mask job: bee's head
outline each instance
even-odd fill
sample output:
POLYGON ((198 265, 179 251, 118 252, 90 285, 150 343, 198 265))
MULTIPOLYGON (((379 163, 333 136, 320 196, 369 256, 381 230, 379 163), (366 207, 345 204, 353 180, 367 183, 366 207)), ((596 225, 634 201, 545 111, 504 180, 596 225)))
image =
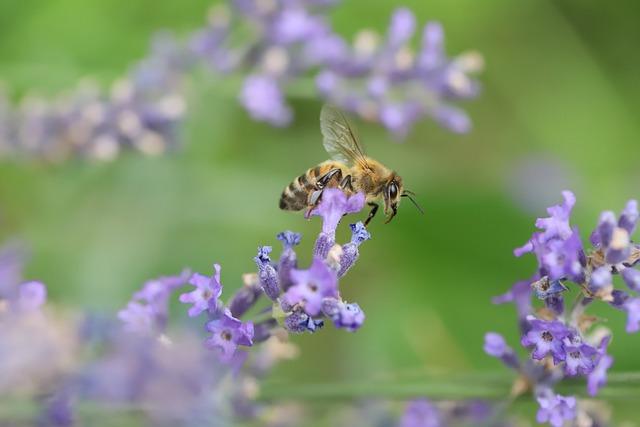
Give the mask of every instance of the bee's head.
POLYGON ((397 213, 397 211, 403 191, 402 178, 393 172, 392 175, 386 183, 383 189, 384 209, 385 214, 387 217, 386 223, 390 222, 397 213))
POLYGON ((394 173, 393 173, 385 185, 383 191, 384 204, 385 206, 384 210, 387 217, 386 223, 390 222, 397 213, 398 206, 402 197, 408 197, 411 201, 421 213, 424 213, 420 206, 416 202, 413 198, 414 193, 408 190, 404 190, 401 177, 394 173))

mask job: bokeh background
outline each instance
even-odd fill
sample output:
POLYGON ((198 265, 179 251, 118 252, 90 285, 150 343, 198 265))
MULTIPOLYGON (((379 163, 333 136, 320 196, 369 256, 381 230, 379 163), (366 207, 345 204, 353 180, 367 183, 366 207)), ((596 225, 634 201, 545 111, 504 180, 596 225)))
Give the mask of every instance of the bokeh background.
MULTIPOLYGON (((487 66, 480 78, 484 88, 480 98, 464 105, 474 121, 474 131, 460 137, 426 121, 418 125, 403 144, 394 143, 380 126, 355 121, 369 154, 399 171, 426 211, 423 217, 407 203, 389 226, 377 217, 370 229, 374 239, 363 246, 360 262, 341 284, 346 299, 358 301, 368 316, 364 327, 354 335, 329 327, 314 336, 296 336, 304 357, 281 365, 272 377, 300 382, 357 381, 414 370, 441 372, 498 371, 502 367, 481 352, 484 332, 497 329, 517 345, 517 327, 512 306, 492 306, 490 299, 533 272, 534 258, 514 259, 512 249, 529 239, 536 216, 543 216, 545 207, 561 201, 560 191, 570 187, 578 197, 574 220, 586 238, 602 209, 620 210, 628 198, 640 198, 640 113, 639 3, 630 0, 607 4, 596 0, 524 1, 377 0, 373 2, 346 1, 332 12, 333 25, 345 37, 366 26, 383 31, 394 7, 409 6, 421 22, 434 19, 444 23, 449 54, 473 48, 484 55, 487 66)), ((214 261, 222 264, 222 281, 229 290, 241 285, 240 274, 253 271, 256 247, 267 243, 279 248, 275 235, 286 228, 304 233, 300 259, 306 264, 319 223, 277 209, 281 188, 307 168, 325 159, 318 126, 319 100, 294 97, 296 118, 291 128, 277 129, 250 120, 223 83, 194 75, 182 150, 157 159, 129 153, 108 164, 74 161, 58 164, 0 161, 0 239, 20 238, 32 249, 26 277, 40 279, 49 285, 52 301, 67 306, 114 314, 146 278, 175 273, 187 266, 205 273, 214 261)), ((185 33, 202 25, 210 1, 104 0, 5 1, 0 2, 0 77, 16 100, 29 91, 53 95, 74 86, 79 79, 90 75, 106 86, 146 53, 151 35, 163 27, 185 33)), ((618 333, 611 349, 617 371, 640 369, 638 337, 618 333)), ((624 314, 605 310, 610 328, 623 332, 624 314)))

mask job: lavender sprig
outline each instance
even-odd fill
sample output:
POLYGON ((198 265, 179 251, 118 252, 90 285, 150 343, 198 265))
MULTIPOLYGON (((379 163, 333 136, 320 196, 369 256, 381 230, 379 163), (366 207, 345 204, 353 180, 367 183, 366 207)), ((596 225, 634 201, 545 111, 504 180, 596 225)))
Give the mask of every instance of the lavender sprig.
POLYGON ((186 83, 194 68, 205 68, 215 79, 240 78, 243 82, 236 97, 252 118, 276 126, 286 126, 292 122, 293 112, 286 99, 288 87, 302 84, 315 85, 320 99, 333 103, 363 119, 380 123, 398 139, 404 138, 416 122, 428 116, 456 133, 468 132, 471 126, 469 117, 451 103, 477 96, 480 85, 470 76, 482 69, 482 56, 473 52, 450 58, 445 54, 443 30, 438 23, 430 22, 423 27, 421 47, 416 52, 409 46, 416 27, 415 17, 409 9, 397 9, 392 16, 387 35, 382 39, 372 30, 360 31, 352 46, 332 30, 327 14, 339 1, 298 0, 281 1, 235 0, 211 9, 206 27, 193 31, 183 43, 167 32, 157 34, 152 40, 149 54, 137 62, 105 92, 87 80, 79 82, 76 88, 53 99, 46 99, 33 93, 24 97, 17 106, 13 106, 5 92, 0 90, 0 158, 34 158, 56 161, 77 157, 104 161, 113 160, 124 150, 132 150, 148 155, 157 155, 173 150, 181 144, 180 126, 187 113, 186 83))
POLYGON ((640 256, 640 247, 632 241, 631 237, 638 223, 638 209, 636 200, 629 201, 619 217, 610 211, 602 212, 597 226, 590 236, 591 248, 585 250, 577 228, 570 226, 571 213, 576 201, 574 194, 565 190, 563 204, 548 208, 549 217, 536 220, 537 231, 526 244, 513 252, 517 257, 530 252, 537 256, 538 268, 530 280, 516 283, 508 293, 495 299, 496 303, 515 302, 518 314, 522 346, 532 352, 524 361, 520 360, 499 334, 490 333, 485 336, 485 351, 490 355, 501 359, 504 364, 520 374, 522 387, 514 388, 518 393, 528 389, 533 391, 540 407, 536 420, 558 427, 579 416, 588 417, 581 408, 581 401, 574 396, 560 396, 553 391, 554 385, 566 378, 579 376, 587 379, 587 390, 594 397, 606 382, 607 370, 613 365, 613 358, 606 352, 613 333, 601 326, 596 327, 597 319, 584 313, 593 302, 599 301, 627 313, 627 332, 632 333, 640 330, 640 298, 633 293, 640 291, 637 285, 640 272, 635 268, 640 256), (577 288, 578 296, 569 309, 564 302, 564 294, 572 287, 577 288), (620 275, 631 292, 615 288, 613 279, 615 275, 620 275), (542 302, 542 307, 535 308, 531 301, 533 295, 542 302))

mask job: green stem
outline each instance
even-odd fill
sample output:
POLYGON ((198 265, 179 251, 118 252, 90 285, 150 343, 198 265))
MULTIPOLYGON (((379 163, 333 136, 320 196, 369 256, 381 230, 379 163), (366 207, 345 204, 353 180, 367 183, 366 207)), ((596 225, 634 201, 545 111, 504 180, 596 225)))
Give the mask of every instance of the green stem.
MULTIPOLYGON (((370 398, 409 399, 413 397, 425 397, 441 400, 479 399, 504 400, 509 398, 514 377, 500 374, 484 375, 477 374, 462 376, 430 376, 413 379, 340 383, 306 384, 294 383, 264 383, 261 389, 260 398, 264 400, 292 399, 307 400, 336 400, 370 398)), ((598 398, 615 399, 640 399, 640 372, 614 373, 609 375, 608 383, 599 393, 598 398)), ((570 380, 557 385, 556 392, 566 395, 586 396, 586 386, 584 381, 570 380)))

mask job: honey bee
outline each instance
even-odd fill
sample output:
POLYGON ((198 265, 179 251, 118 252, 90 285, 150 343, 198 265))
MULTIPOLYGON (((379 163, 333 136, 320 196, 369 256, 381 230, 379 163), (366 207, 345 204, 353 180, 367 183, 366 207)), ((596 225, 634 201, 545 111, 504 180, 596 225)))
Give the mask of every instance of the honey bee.
POLYGON ((283 190, 278 206, 284 210, 298 211, 307 208, 309 213, 319 202, 325 188, 340 188, 348 194, 363 192, 371 209, 365 223, 366 227, 380 209, 377 201, 381 199, 384 204, 384 212, 387 218, 385 223, 390 222, 396 214, 401 198, 407 196, 422 214, 422 210, 412 197, 414 193, 404 189, 402 179, 398 174, 377 161, 365 155, 357 136, 342 112, 333 106, 325 105, 320 113, 320 125, 323 138, 323 144, 331 159, 311 168, 295 179, 283 190))

